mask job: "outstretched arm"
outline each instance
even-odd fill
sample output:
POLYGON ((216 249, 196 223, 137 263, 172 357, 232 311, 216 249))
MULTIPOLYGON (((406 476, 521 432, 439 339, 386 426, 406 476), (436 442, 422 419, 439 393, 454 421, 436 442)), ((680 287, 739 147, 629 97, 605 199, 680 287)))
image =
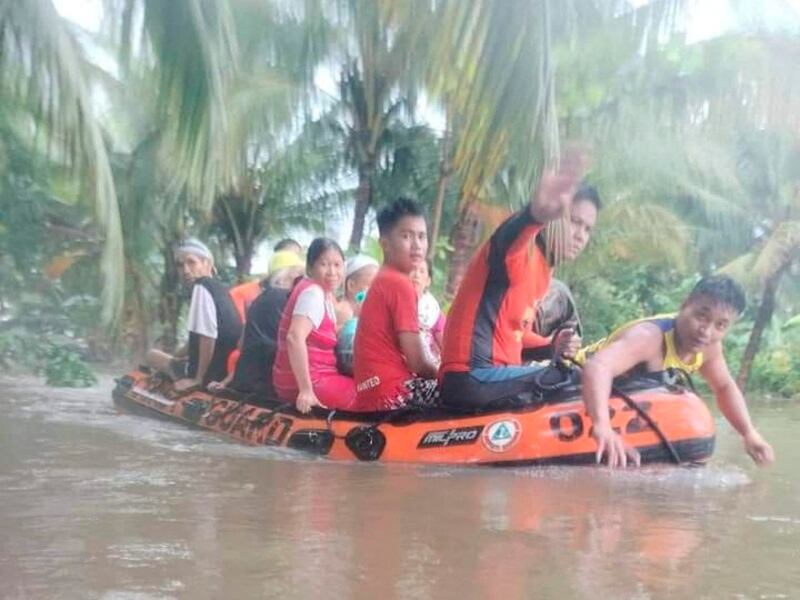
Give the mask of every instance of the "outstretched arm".
POLYGON ((609 467, 621 466, 626 467, 628 457, 638 464, 639 459, 637 451, 625 446, 621 437, 611 429, 608 406, 614 378, 627 372, 640 363, 650 361, 662 353, 663 335, 657 327, 649 323, 641 323, 630 328, 617 339, 591 357, 583 368, 582 385, 582 394, 584 403, 593 424, 592 434, 598 444, 597 457, 599 463, 602 459, 603 454, 607 454, 609 467))
POLYGON ((756 463, 763 466, 772 463, 774 459, 774 453, 771 447, 761 436, 752 424, 747 406, 742 393, 731 375, 724 357, 721 342, 717 342, 705 354, 705 360, 700 372, 708 384, 715 396, 719 409, 731 425, 742 437, 746 451, 756 463))

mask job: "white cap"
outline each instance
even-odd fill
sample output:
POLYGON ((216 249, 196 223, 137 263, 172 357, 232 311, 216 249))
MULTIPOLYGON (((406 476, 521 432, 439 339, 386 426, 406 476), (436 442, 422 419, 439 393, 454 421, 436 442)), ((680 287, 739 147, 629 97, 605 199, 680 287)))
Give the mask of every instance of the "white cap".
POLYGON ((345 266, 345 278, 348 278, 363 268, 369 266, 373 266, 377 268, 381 265, 372 257, 363 254, 359 254, 347 259, 345 266))

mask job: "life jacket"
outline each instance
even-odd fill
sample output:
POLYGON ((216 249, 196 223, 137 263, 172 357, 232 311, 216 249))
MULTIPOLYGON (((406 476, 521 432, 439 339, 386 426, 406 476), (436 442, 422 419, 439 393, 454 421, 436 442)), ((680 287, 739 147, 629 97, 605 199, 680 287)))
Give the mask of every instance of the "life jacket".
POLYGON ((245 321, 248 308, 263 289, 259 281, 251 281, 235 286, 229 290, 230 296, 243 324, 245 321))
POLYGON ((619 338, 622 333, 634 325, 647 322, 657 325, 664 335, 664 356, 661 370, 666 370, 671 368, 678 369, 691 373, 698 371, 703 366, 703 353, 695 353, 688 362, 681 360, 678 354, 674 337, 676 314, 672 313, 653 316, 632 321, 618 328, 610 335, 580 350, 575 361, 582 365, 589 357, 619 338))
MULTIPOLYGON (((217 336, 212 357, 204 377, 203 384, 205 385, 211 381, 219 381, 225 378, 227 374, 227 358, 236 347, 242 331, 242 322, 226 287, 223 283, 210 277, 203 277, 195 280, 194 285, 201 285, 209 292, 215 305, 217 321, 217 336)), ((196 375, 199 356, 199 344, 200 336, 196 333, 190 331, 188 343, 188 373, 191 378, 196 375)))
MULTIPOLYGON (((298 385, 289 361, 286 339, 298 298, 303 291, 313 286, 319 286, 312 279, 304 278, 294 288, 290 295, 283 312, 278 331, 278 347, 275 362, 273 368, 273 385, 279 397, 285 400, 294 400, 298 392, 298 385)), ((309 370, 312 383, 322 375, 334 374, 338 373, 335 351, 337 340, 337 333, 336 322, 325 308, 322 321, 318 328, 313 328, 306 339, 309 370)))

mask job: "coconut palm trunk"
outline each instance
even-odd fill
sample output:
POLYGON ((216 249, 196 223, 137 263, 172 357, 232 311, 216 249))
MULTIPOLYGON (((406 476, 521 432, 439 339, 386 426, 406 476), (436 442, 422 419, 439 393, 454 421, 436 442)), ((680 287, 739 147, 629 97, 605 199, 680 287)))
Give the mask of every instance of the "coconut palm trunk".
POLYGON ((161 252, 164 262, 164 269, 160 284, 159 318, 162 328, 161 347, 168 352, 174 352, 177 346, 178 338, 178 323, 184 299, 181 290, 180 277, 176 267, 173 252, 174 244, 166 244, 161 252))
POLYGON ((476 235, 474 229, 475 222, 471 215, 470 203, 465 203, 451 232, 450 240, 453 250, 449 261, 450 265, 445 293, 448 300, 454 297, 465 275, 476 244, 476 235))
POLYGON ((742 391, 746 389, 755 357, 759 351, 764 332, 771 321, 776 305, 776 298, 780 281, 788 266, 788 264, 775 273, 767 280, 755 318, 754 324, 749 337, 747 345, 743 354, 738 374, 736 380, 739 387, 742 391))
POLYGON ((436 252, 436 244, 441 226, 441 222, 444 202, 447 188, 452 171, 449 158, 449 137, 446 132, 442 142, 442 154, 439 169, 439 175, 436 194, 431 219, 429 247, 428 248, 428 258, 432 260, 436 252))
POLYGON ((351 252, 356 253, 360 251, 366 220, 366 215, 372 204, 372 186, 371 181, 374 170, 374 165, 370 165, 369 161, 359 168, 359 182, 356 192, 356 200, 354 210, 353 224, 350 239, 348 246, 351 252))

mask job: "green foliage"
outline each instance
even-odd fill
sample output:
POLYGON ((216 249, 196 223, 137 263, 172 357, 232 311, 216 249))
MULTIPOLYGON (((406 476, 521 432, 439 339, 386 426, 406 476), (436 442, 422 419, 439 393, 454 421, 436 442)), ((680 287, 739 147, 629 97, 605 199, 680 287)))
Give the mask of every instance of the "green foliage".
POLYGON ((16 329, 0 333, 0 364, 5 369, 21 369, 45 377, 47 385, 58 387, 88 387, 96 383, 96 377, 73 341, 56 338, 54 341, 39 333, 35 333, 27 329, 16 329))
MULTIPOLYGON (((748 390, 769 393, 784 397, 800 397, 800 330, 793 328, 781 328, 774 325, 766 331, 761 350, 754 361, 750 378, 748 382, 748 390)), ((747 341, 753 320, 746 320, 736 324, 726 338, 725 349, 729 364, 734 372, 738 369, 738 363, 747 341)))
POLYGON ((49 350, 44 368, 44 373, 47 385, 57 387, 89 387, 98 381, 91 370, 78 353, 69 348, 61 346, 52 346, 49 350))
POLYGON ((598 275, 575 270, 565 270, 564 278, 571 288, 578 304, 584 329, 584 341, 591 342, 606 336, 618 327, 632 320, 657 314, 676 312, 698 277, 694 275, 686 276, 672 270, 658 266, 617 263, 616 267, 598 275))

